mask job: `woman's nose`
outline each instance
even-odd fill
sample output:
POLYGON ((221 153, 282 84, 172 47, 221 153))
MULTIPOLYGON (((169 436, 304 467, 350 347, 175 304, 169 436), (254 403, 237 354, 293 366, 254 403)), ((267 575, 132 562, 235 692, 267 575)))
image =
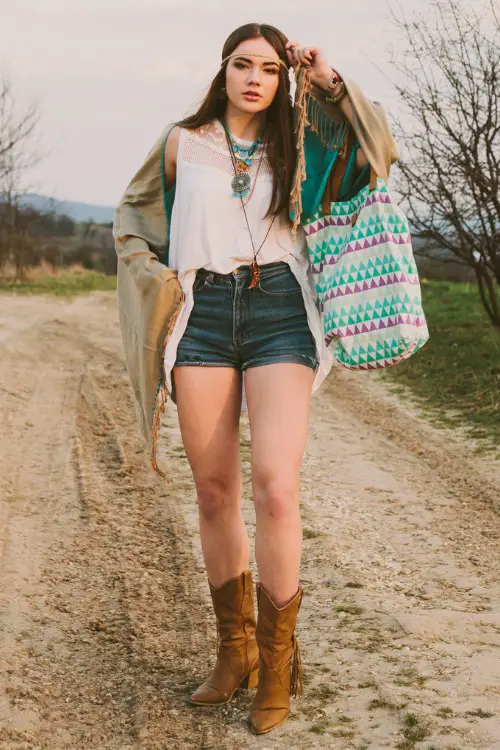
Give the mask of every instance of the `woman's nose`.
POLYGON ((256 67, 253 67, 249 69, 248 81, 249 83, 260 84, 261 82, 261 73, 260 69, 256 67))

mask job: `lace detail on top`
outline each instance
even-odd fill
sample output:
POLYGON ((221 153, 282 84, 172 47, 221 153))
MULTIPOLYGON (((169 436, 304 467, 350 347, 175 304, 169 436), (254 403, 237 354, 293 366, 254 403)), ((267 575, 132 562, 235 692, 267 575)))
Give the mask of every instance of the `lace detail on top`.
MULTIPOLYGON (((219 121, 216 119, 195 130, 183 129, 182 134, 182 146, 178 157, 187 162, 215 168, 234 176, 234 169, 225 134, 223 127, 219 121)), ((264 176, 272 178, 272 168, 268 157, 264 152, 264 146, 261 142, 255 150, 252 159, 252 164, 248 173, 253 179, 258 171, 258 180, 264 176), (262 158, 262 163, 259 170, 259 162, 262 158)), ((235 139, 244 144, 251 143, 243 139, 235 139)))

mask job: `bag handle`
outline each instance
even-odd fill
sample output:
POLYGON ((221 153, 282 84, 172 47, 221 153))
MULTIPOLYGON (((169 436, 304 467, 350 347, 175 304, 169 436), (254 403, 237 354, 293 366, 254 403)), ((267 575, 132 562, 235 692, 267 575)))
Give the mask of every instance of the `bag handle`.
POLYGON ((351 154, 355 141, 355 134, 353 128, 349 127, 347 138, 346 151, 345 156, 338 155, 326 184, 322 199, 322 209, 323 213, 329 213, 330 209, 331 203, 337 201, 340 186, 346 172, 351 154))
POLYGON ((161 180, 165 218, 167 225, 167 232, 165 246, 165 252, 164 256, 165 260, 165 264, 168 268, 169 258, 169 250, 168 227, 167 193, 166 187, 165 164, 165 153, 168 137, 176 125, 174 123, 169 129, 165 137, 161 152, 161 180))

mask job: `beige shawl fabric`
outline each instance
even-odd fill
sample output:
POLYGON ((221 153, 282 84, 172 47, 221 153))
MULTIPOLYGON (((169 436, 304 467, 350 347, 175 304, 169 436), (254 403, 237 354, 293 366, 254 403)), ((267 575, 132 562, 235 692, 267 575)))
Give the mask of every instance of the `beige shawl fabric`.
POLYGON ((154 468, 159 469, 156 465, 156 440, 159 427, 160 412, 165 394, 158 390, 162 368, 162 357, 168 332, 175 320, 175 311, 180 309, 183 296, 175 271, 162 264, 159 259, 166 246, 167 224, 164 208, 160 165, 162 148, 169 128, 166 128, 151 150, 142 166, 130 182, 117 208, 113 230, 118 261, 117 276, 117 294, 119 319, 128 371, 136 400, 138 423, 145 438, 153 443, 151 456, 154 468))
MULTIPOLYGON (((118 282, 117 291, 119 318, 127 367, 137 404, 138 423, 144 436, 151 445, 151 461, 154 468, 164 477, 157 464, 156 451, 160 420, 167 395, 162 378, 162 358, 167 338, 183 302, 183 296, 175 271, 162 264, 159 259, 166 246, 167 222, 164 210, 161 175, 161 152, 169 128, 166 128, 129 184, 117 208, 113 231, 118 259, 118 282)), ((390 131, 385 114, 380 104, 368 100, 357 85, 349 79, 344 79, 353 108, 353 119, 351 124, 371 166, 371 187, 375 187, 377 176, 387 179, 392 161, 397 161, 399 153, 390 131)), ((295 133, 298 156, 296 174, 290 198, 290 207, 295 209, 296 225, 300 220, 300 186, 305 177, 305 162, 303 144, 304 129, 308 124, 306 114, 307 96, 312 96, 328 115, 336 121, 346 119, 338 107, 325 102, 323 90, 311 84, 309 71, 300 68, 296 70, 297 86, 295 101, 295 133)))

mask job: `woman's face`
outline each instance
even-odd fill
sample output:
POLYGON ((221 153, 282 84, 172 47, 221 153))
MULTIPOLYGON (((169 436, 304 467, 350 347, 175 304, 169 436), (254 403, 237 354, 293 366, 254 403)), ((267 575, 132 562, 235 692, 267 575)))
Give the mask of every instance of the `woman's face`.
POLYGON ((263 37, 242 41, 234 51, 234 57, 229 58, 226 70, 226 88, 228 99, 235 107, 249 113, 255 113, 267 109, 273 100, 279 84, 279 72, 280 64, 271 60, 280 60, 276 51, 263 37), (252 57, 251 52, 268 56, 266 57, 252 57), (246 92, 253 92, 259 96, 249 96, 246 92))

